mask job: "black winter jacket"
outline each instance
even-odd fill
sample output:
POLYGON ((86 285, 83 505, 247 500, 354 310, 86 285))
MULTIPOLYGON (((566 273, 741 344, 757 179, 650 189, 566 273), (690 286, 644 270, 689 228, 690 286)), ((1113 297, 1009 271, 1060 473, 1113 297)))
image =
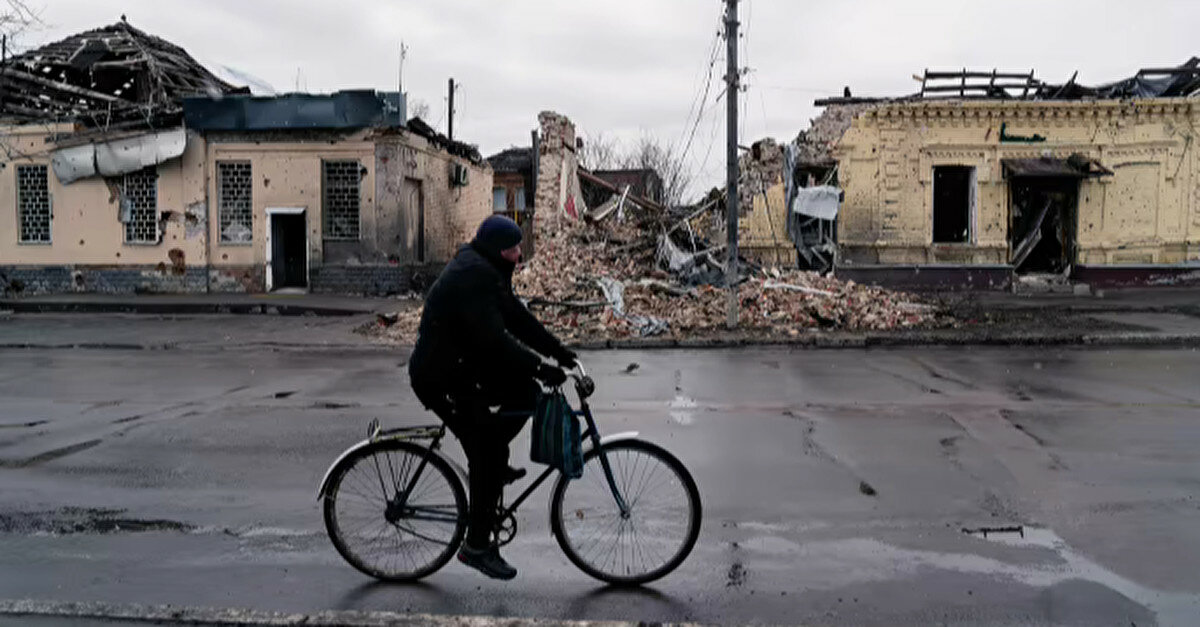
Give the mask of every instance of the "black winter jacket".
POLYGON ((542 360, 529 349, 555 359, 565 353, 564 347, 528 310, 514 295, 511 282, 514 265, 477 244, 466 244, 442 272, 427 295, 416 345, 409 362, 410 377, 415 381, 432 382, 452 378, 461 384, 463 376, 473 383, 488 384, 518 378, 532 377, 542 360))

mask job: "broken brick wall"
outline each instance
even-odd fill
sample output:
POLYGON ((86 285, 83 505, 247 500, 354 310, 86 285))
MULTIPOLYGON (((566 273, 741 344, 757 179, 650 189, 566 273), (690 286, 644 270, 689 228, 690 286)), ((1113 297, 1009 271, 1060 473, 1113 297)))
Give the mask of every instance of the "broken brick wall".
POLYGON ((535 215, 540 219, 565 215, 569 217, 582 215, 586 208, 578 178, 578 163, 576 137, 574 124, 565 116, 546 110, 538 115, 540 129, 539 133, 537 177, 534 204, 535 215))
POLYGON ((827 106, 817 118, 811 120, 809 128, 799 133, 794 141, 797 151, 797 163, 804 165, 832 165, 836 163, 833 151, 839 141, 850 127, 855 117, 863 112, 879 106, 873 103, 845 104, 827 106))
POLYGON ((738 183, 739 209, 743 216, 752 210, 755 197, 763 194, 766 190, 783 181, 784 158, 782 146, 771 138, 766 138, 753 143, 749 151, 744 151, 739 158, 739 179, 738 183))

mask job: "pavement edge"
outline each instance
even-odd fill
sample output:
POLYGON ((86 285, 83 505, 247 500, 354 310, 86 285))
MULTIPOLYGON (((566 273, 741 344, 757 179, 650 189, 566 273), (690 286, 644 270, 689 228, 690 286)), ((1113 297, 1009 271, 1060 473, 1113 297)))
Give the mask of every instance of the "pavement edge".
POLYGON ((548 627, 561 625, 571 627, 638 627, 658 624, 664 627, 700 627, 694 623, 655 623, 624 621, 572 621, 557 619, 532 619, 528 618, 410 614, 382 611, 329 610, 320 612, 296 613, 234 608, 217 608, 159 605, 121 604, 101 602, 73 602, 22 599, 18 600, 0 600, 0 616, 77 619, 90 619, 176 625, 277 626, 372 627, 390 626, 405 627, 548 627))

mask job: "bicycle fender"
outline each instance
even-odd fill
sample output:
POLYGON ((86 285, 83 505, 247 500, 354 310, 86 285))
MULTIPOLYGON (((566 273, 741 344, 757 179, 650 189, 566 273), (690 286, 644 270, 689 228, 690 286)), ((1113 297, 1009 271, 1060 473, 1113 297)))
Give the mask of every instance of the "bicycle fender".
MULTIPOLYGON (((636 439, 640 433, 636 431, 629 431, 627 432, 621 432, 601 437, 600 441, 601 445, 607 444, 611 442, 636 439)), ((582 451, 585 455, 593 449, 592 442, 590 438, 584 443, 585 445, 582 451)))
MULTIPOLYGON (((601 437, 600 442, 602 446, 612 442, 637 439, 640 433, 636 431, 630 431, 616 433, 601 437)), ((582 452, 585 455, 593 449, 592 442, 589 437, 586 442, 582 452)), ((554 494, 557 489, 552 489, 549 495, 549 499, 547 511, 550 512, 553 510, 552 503, 554 494)), ((566 477, 560 474, 557 481, 562 481, 567 480, 566 477)), ((551 520, 551 528, 553 528, 553 523, 551 520)))
MULTIPOLYGON (((318 503, 325 494, 334 469, 345 459, 356 452, 376 442, 370 439, 364 439, 344 451, 329 467, 322 478, 316 498, 318 503)), ((468 476, 465 470, 455 461, 443 453, 439 450, 432 450, 432 452, 450 465, 464 485, 468 485, 468 476)))

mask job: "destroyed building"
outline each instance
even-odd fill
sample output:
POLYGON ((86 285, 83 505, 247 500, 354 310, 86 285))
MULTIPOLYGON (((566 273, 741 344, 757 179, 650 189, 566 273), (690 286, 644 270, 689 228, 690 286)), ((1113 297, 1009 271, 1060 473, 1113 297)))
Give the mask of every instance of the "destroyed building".
POLYGON ((590 174, 614 187, 623 190, 628 188, 631 193, 639 197, 655 203, 662 204, 664 200, 662 178, 655 170, 648 168, 627 168, 625 169, 602 169, 592 170, 590 174))
POLYGON ((1144 69, 1131 78, 1096 87, 1042 82, 1031 73, 963 72, 925 72, 919 93, 897 98, 833 98, 817 101, 818 106, 861 108, 832 151, 837 163, 836 181, 846 194, 837 219, 838 275, 893 286, 997 288, 1035 283, 1104 285, 1138 283, 1167 283, 1195 276, 1200 264, 1200 159, 1196 154, 1196 128, 1200 120, 1200 60, 1194 58, 1180 67, 1144 69))
MULTIPOLYGON (((536 147, 512 147, 487 158, 493 172, 493 212, 510 218, 520 225, 524 234, 522 242, 523 255, 529 259, 534 253, 535 248, 533 222, 533 201, 535 193, 535 183, 536 147)), ((536 131, 533 135, 533 140, 536 145, 537 136, 536 131)))
POLYGON ((0 213, 0 286, 9 293, 262 291, 289 288, 315 291, 384 294, 420 288, 491 210, 492 171, 473 146, 448 139, 417 119, 405 120, 403 96, 366 90, 258 97, 220 80, 177 47, 123 22, 83 33, 12 58, 0 68, 0 198, 10 198, 15 210, 0 213))
POLYGON ((833 146, 849 127, 854 116, 870 105, 853 104, 829 107, 791 142, 781 145, 769 137, 754 143, 739 158, 740 247, 744 255, 760 263, 823 272, 832 271, 837 255, 837 214, 842 196, 837 187, 837 162, 833 155, 833 146))
MULTIPOLYGON (((727 320, 729 297, 725 248, 702 230, 723 211, 722 194, 713 194, 695 207, 667 207, 632 192, 632 185, 618 186, 578 166, 574 125, 559 113, 543 112, 539 117, 533 218, 538 252, 513 273, 513 288, 539 319, 559 337, 570 343, 607 342, 650 336, 676 340, 703 337, 755 338, 772 341, 801 341, 821 330, 917 328, 940 325, 948 322, 938 309, 914 296, 843 281, 827 274, 765 267, 752 263, 740 263, 736 277, 737 302, 741 312, 737 329, 729 330, 727 320), (583 201, 591 196, 598 205, 583 201)), ((421 309, 404 308, 360 330, 385 342, 409 343, 415 340, 421 309)))

